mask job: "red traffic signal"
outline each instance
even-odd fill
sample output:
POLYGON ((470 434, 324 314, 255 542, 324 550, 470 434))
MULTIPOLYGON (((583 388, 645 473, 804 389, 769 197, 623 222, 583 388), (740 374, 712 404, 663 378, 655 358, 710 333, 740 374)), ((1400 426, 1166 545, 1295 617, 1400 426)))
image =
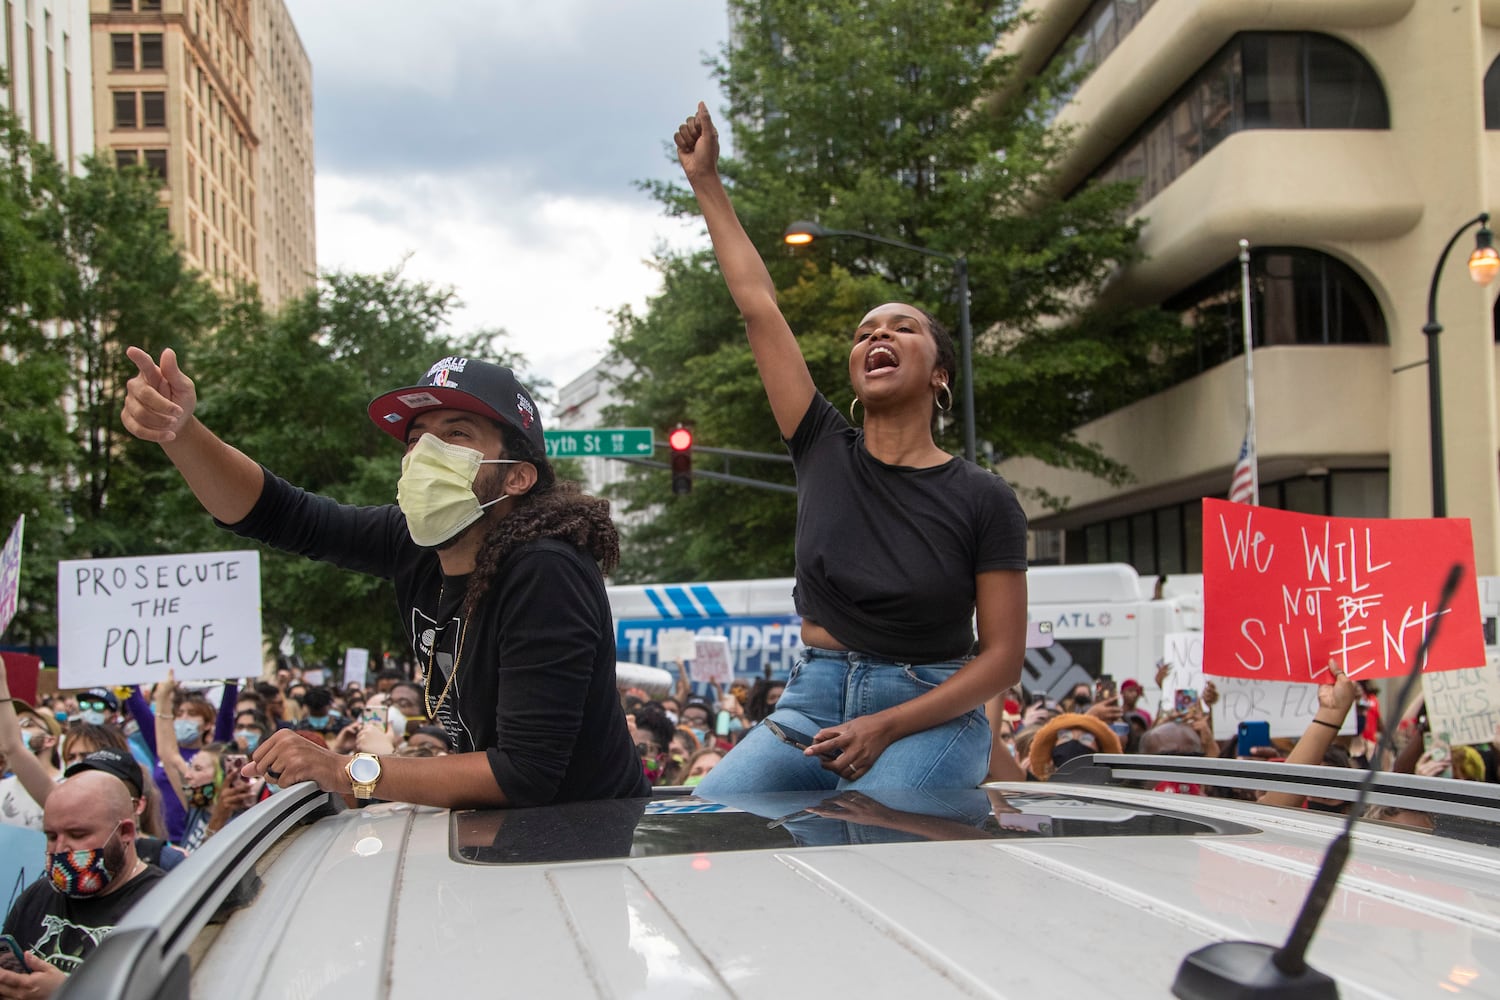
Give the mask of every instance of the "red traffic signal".
POLYGON ((680 424, 668 434, 668 442, 671 450, 672 492, 676 495, 684 495, 691 492, 693 479, 692 474, 692 453, 693 433, 691 429, 680 424))

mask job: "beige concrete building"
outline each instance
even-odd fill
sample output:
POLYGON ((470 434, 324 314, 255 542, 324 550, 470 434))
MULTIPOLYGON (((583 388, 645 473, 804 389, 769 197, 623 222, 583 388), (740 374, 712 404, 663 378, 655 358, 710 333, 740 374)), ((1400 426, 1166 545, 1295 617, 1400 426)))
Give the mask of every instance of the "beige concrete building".
MULTIPOLYGON (((1079 429, 1135 474, 1127 488, 1023 459, 1002 464, 1007 479, 1069 499, 1064 513, 1032 507, 1033 528, 1061 532, 1066 562, 1128 561, 1143 573, 1199 571, 1199 499, 1226 494, 1246 423, 1238 240, 1251 243, 1253 354, 1262 505, 1344 516, 1427 517, 1433 512, 1426 324, 1429 287, 1442 249, 1462 224, 1494 206, 1500 166, 1500 0, 1032 0, 1035 19, 1013 42, 1027 70, 1067 54, 1091 68, 1060 116, 1077 134, 1061 178, 1066 191, 1099 177, 1138 177, 1145 260, 1117 277, 1110 292, 1122 301, 1166 304, 1195 326, 1198 367, 1175 386, 1079 429)), ((1442 271, 1437 299, 1447 515, 1472 520, 1479 574, 1500 573, 1500 437, 1497 433, 1495 300, 1500 281, 1486 289, 1471 282, 1465 266, 1478 225, 1458 237, 1442 271)))
POLYGON ((263 299, 271 308, 302 293, 316 281, 314 197, 312 67, 282 0, 251 0, 252 36, 255 41, 254 51, 257 131, 259 138, 257 187, 260 197, 257 231, 259 245, 258 276, 263 299))
POLYGON ((225 290, 244 282, 258 283, 268 305, 312 283, 313 254, 310 66, 280 0, 90 0, 93 57, 95 144, 122 164, 141 162, 163 176, 172 231, 179 236, 189 262, 225 290), (284 209, 288 201, 301 207, 296 212, 284 209), (261 165, 269 150, 273 167, 261 165), (296 176, 282 188, 283 174, 296 176))
POLYGON ((80 159, 93 150, 93 132, 90 81, 88 0, 0 0, 0 67, 7 81, 0 89, 0 105, 12 111, 32 137, 51 148, 54 156, 69 172, 77 172, 80 159))

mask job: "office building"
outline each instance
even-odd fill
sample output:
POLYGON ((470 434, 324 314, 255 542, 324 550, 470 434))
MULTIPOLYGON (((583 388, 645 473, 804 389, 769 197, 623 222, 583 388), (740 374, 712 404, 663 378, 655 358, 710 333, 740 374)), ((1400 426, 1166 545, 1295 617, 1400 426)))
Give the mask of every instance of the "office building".
MULTIPOLYGON (((1241 238, 1251 245, 1253 364, 1262 505, 1339 516, 1428 517, 1434 510, 1428 392, 1428 298, 1439 256, 1456 231, 1494 204, 1500 158, 1500 5, 1479 0, 1261 0, 1031 0, 1035 19, 1007 43, 1028 73, 1067 57, 1087 72, 1058 119, 1075 133, 1058 181, 1064 194, 1098 178, 1138 180, 1143 259, 1116 276, 1107 295, 1120 302, 1162 305, 1180 314, 1196 332, 1196 369, 1175 385, 1077 429, 1130 470, 1134 480, 1124 487, 1028 459, 1006 461, 1000 471, 1014 483, 1066 499, 1065 510, 1029 506, 1033 529, 1061 533, 1066 562, 1126 561, 1145 574, 1200 570, 1200 499, 1226 494, 1245 430, 1246 392, 1238 253, 1241 238)), ((1479 574, 1500 573, 1500 496, 1494 305, 1500 281, 1486 288, 1471 282, 1465 263, 1476 244, 1477 221, 1459 234, 1443 268, 1435 308, 1441 326, 1439 371, 1446 513, 1472 521, 1479 574)))
POLYGON ((77 171, 80 159, 93 149, 93 121, 89 48, 89 0, 0 0, 3 34, 0 62, 8 82, 0 89, 0 103, 13 112, 34 138, 50 147, 57 158, 69 171, 77 171))
POLYGON ((171 229, 180 239, 188 261, 225 291, 245 282, 259 284, 264 301, 273 306, 314 282, 310 66, 281 0, 91 0, 96 147, 109 151, 118 164, 144 163, 164 179, 171 229))

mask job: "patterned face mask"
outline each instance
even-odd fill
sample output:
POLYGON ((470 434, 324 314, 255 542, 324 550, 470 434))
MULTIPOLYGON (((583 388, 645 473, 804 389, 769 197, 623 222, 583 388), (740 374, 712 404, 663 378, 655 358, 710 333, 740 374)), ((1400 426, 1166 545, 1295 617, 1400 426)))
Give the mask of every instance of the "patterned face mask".
POLYGON ((190 808, 205 809, 211 807, 216 795, 217 787, 214 782, 202 785, 184 785, 183 790, 187 798, 190 808))
POLYGON ((108 858, 108 844, 115 836, 121 824, 117 823, 103 846, 98 848, 49 853, 47 876, 58 892, 73 898, 88 898, 98 895, 108 887, 122 866, 123 857, 108 858))

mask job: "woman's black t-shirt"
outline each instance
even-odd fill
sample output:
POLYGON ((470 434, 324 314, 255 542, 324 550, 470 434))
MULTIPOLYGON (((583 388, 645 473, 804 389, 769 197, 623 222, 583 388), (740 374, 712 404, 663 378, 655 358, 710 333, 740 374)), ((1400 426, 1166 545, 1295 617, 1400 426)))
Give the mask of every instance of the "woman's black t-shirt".
POLYGON ((796 469, 798 495, 795 602, 798 613, 821 626, 850 649, 902 662, 927 663, 965 657, 973 650, 976 574, 992 570, 1026 570, 1026 519, 1012 489, 1003 479, 959 458, 925 469, 887 465, 868 454, 862 430, 853 428, 819 392, 788 444, 796 469))

